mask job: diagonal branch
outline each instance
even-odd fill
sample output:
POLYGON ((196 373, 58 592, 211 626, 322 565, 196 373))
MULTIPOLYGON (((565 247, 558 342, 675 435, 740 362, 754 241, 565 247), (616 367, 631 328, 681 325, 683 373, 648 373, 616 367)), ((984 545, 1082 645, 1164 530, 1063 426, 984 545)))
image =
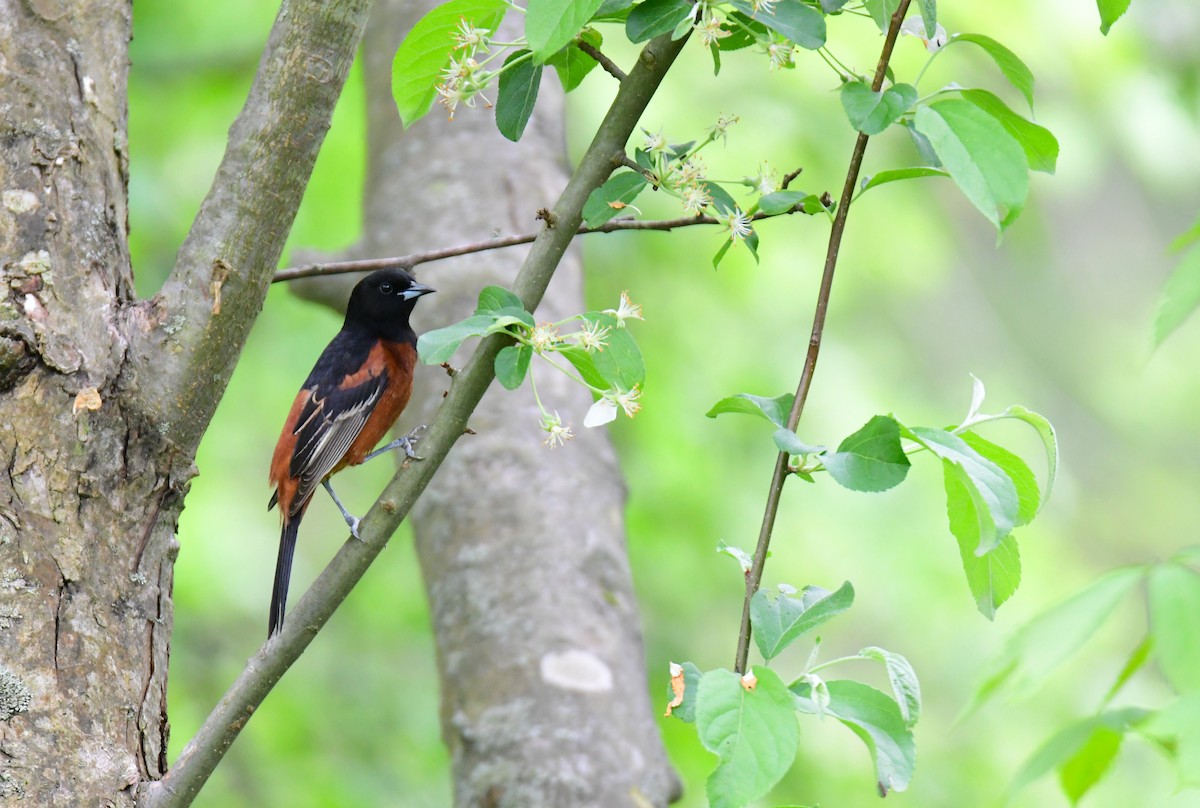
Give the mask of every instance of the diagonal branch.
MULTIPOLYGON (((422 439, 423 461, 404 464, 363 519, 360 529, 362 541, 348 540, 290 613, 281 633, 267 642, 230 687, 163 780, 146 786, 139 808, 179 808, 190 804, 260 703, 300 655, 370 566, 435 474, 456 440, 465 432, 469 416, 494 378, 494 359, 505 341, 500 335, 486 338, 461 370, 453 376, 449 390, 422 439)), ((561 258, 580 226, 585 199, 615 168, 631 132, 687 39, 672 42, 667 34, 650 42, 641 53, 637 64, 625 80, 591 144, 549 216, 549 225, 536 237, 513 287, 530 311, 536 308, 561 258)))
MULTIPOLYGON (((409 269, 417 265, 459 256, 531 243, 538 237, 539 233, 526 233, 484 240, 452 247, 425 251, 402 256, 309 264, 280 270, 272 278, 272 283, 290 281, 308 277, 371 271, 388 268, 409 269)), ((615 219, 596 227, 581 226, 577 231, 578 235, 627 231, 660 231, 665 232, 684 227, 722 224, 716 217, 705 215, 693 215, 664 220, 615 219)), ((750 217, 751 222, 801 212, 795 207, 783 213, 770 214, 759 212, 750 217)))
MULTIPOLYGON (((839 251, 854 191, 869 136, 860 132, 853 149, 839 204, 831 229, 806 357, 787 424, 789 430, 796 431, 812 381, 820 348, 839 251)), ((777 457, 751 568, 746 574, 744 605, 734 670, 740 673, 746 671, 751 635, 750 610, 751 599, 760 586, 783 486, 788 474, 788 454, 781 451, 777 457)), ((872 91, 880 91, 900 29, 911 0, 902 0, 891 19, 873 79, 872 91)))
POLYGON ((231 128, 227 149, 210 190, 177 257, 176 264, 159 294, 135 308, 131 316, 127 394, 154 430, 190 457, 211 419, 265 295, 366 24, 372 0, 283 0, 245 105, 231 128))

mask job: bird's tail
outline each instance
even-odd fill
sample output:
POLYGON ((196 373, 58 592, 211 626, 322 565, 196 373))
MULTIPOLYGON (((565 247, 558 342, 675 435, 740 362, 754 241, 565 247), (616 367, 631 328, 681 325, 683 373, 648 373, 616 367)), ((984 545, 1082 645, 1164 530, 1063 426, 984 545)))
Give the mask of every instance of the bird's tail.
POLYGON ((293 558, 300 521, 299 514, 283 522, 270 609, 268 637, 273 636, 279 632, 283 625, 293 558))

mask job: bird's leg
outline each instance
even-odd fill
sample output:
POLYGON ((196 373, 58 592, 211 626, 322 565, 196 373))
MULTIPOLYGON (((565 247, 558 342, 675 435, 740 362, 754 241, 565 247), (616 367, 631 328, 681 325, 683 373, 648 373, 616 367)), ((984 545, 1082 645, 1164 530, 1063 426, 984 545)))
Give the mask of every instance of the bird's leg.
POLYGON ((373 451, 364 457, 363 462, 397 448, 403 448, 407 458, 422 460, 424 459, 415 454, 414 448, 419 439, 419 433, 426 429, 427 425, 419 425, 411 431, 405 436, 394 440, 380 448, 373 451))
POLYGON ((336 494, 330 483, 328 477, 321 482, 341 512, 348 526, 353 537, 360 540, 359 529, 360 519, 349 513, 336 494))

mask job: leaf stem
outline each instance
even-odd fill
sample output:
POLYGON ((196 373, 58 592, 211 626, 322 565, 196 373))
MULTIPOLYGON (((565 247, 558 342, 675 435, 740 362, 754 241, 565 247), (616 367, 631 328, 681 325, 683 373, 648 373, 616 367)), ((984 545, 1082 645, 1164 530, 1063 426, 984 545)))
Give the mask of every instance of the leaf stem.
MULTIPOLYGON (((840 200, 831 229, 823 272, 806 356, 787 424, 789 430, 796 431, 810 388, 821 344, 837 260, 849 210, 869 136, 860 132, 853 149, 840 200)), ((784 483, 789 475, 787 452, 780 452, 777 456, 751 568, 746 574, 743 612, 734 669, 740 673, 744 672, 748 657, 751 637, 750 602, 760 585, 784 483)), ((880 92, 900 27, 911 0, 902 0, 892 17, 872 82, 872 91, 880 92)))

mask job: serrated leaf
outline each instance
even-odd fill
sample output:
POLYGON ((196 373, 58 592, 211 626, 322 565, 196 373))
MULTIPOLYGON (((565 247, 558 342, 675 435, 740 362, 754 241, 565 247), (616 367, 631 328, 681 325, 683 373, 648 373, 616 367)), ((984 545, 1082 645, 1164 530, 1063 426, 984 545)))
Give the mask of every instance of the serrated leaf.
POLYGON ((1145 567, 1133 566, 1119 568, 1102 576, 1074 595, 1040 614, 1018 629, 1006 642, 1001 652, 988 666, 992 673, 976 692, 968 711, 973 710, 1003 689, 1028 692, 1041 683, 1054 669, 1077 651, 1104 623, 1124 598, 1145 575, 1145 567))
POLYGON ((983 49, 995 62, 1005 77, 1025 98, 1032 111, 1033 105, 1033 92, 1035 80, 1031 70, 1014 52, 996 40, 988 36, 979 34, 961 33, 950 38, 948 45, 957 42, 965 42, 974 44, 983 49))
POLYGON ((693 7, 688 0, 645 0, 630 11, 626 24, 626 34, 630 41, 636 44, 649 40, 674 30, 681 21, 691 16, 693 7))
POLYGON ((821 12, 796 0, 776 0, 770 13, 763 6, 756 12, 751 4, 742 0, 734 0, 731 4, 735 9, 761 23, 795 44, 806 49, 815 50, 824 46, 827 36, 825 19, 821 12))
POLYGON ((592 191, 585 204, 582 213, 585 223, 590 227, 599 227, 616 216, 639 195, 649 182, 644 175, 635 171, 625 171, 614 175, 598 188, 592 191))
POLYGON ((908 179, 930 177, 948 177, 949 173, 942 169, 934 167, 914 167, 912 168, 885 170, 868 177, 862 186, 860 194, 875 187, 889 183, 908 179))
POLYGON ((506 288, 495 285, 490 285, 483 288, 479 295, 475 314, 493 314, 508 307, 524 310, 524 304, 518 296, 506 288))
POLYGON ((931 40, 935 38, 937 26, 937 11, 936 0, 917 0, 919 5, 927 36, 926 38, 931 40))
POLYGON ((700 680, 696 709, 696 724, 700 739, 706 749, 718 755, 720 762, 706 784, 709 802, 713 808, 738 808, 765 795, 784 775, 794 760, 798 745, 798 728, 789 691, 773 670, 755 665, 751 670, 757 681, 753 689, 746 689, 739 674, 722 669, 706 672, 700 680))
POLYGON ((792 431, 785 428, 779 428, 773 435, 773 439, 776 446, 780 451, 793 455, 819 454, 826 449, 822 446, 813 446, 805 443, 792 431))
POLYGON ((912 106, 918 99, 918 92, 913 86, 906 84, 894 85, 880 92, 873 92, 870 86, 861 81, 851 81, 842 85, 840 96, 842 105, 851 124, 857 130, 868 135, 877 135, 883 132, 912 106))
MULTIPOLYGON (((987 619, 993 620, 997 609, 1014 594, 1020 584, 1021 570, 1019 549, 1015 538, 1011 535, 1005 537, 994 549, 981 557, 975 553, 973 539, 963 539, 956 533, 960 554, 969 588, 978 609, 987 619)), ((954 532, 953 516, 951 522, 951 531, 954 532)))
POLYGON ((1057 139, 1049 130, 1024 118, 1011 110, 998 96, 985 90, 973 89, 961 91, 961 96, 997 119, 1024 150, 1029 166, 1033 170, 1051 174, 1055 173, 1059 147, 1057 139))
POLYGON ((906 726, 910 728, 915 725, 919 718, 921 709, 921 697, 919 681, 914 669, 904 656, 878 647, 866 647, 859 652, 860 656, 877 661, 884 665, 894 697, 906 726))
POLYGON ((1200 304, 1200 247, 1188 251, 1176 266, 1164 285, 1160 298, 1154 324, 1154 342, 1156 346, 1161 345, 1166 338, 1188 319, 1200 304))
POLYGON ((418 337, 417 349, 421 361, 426 364, 438 364, 448 361, 464 340, 485 334, 494 322, 495 318, 489 315, 475 315, 448 327, 426 332, 418 337))
POLYGON ((616 316, 600 312, 588 312, 583 315, 584 319, 600 328, 609 328, 608 332, 604 338, 606 344, 602 349, 592 352, 591 357, 595 368, 606 381, 605 388, 616 387, 627 392, 645 382, 645 365, 640 349, 628 328, 618 328, 616 316))
POLYGON ((759 210, 763 213, 769 215, 778 215, 786 213, 798 206, 806 213, 810 214, 825 210, 818 196, 795 190, 781 190, 762 196, 759 200, 759 210))
POLYGON ((494 362, 494 367, 496 378, 506 389, 513 390, 519 388, 527 372, 532 354, 532 350, 529 345, 507 345, 498 353, 494 362))
POLYGON ((882 33, 886 33, 889 27, 890 19, 898 8, 900 3, 899 0, 864 0, 864 5, 868 12, 879 28, 882 33))
POLYGON ((853 586, 847 581, 836 591, 831 593, 818 587, 806 587, 800 599, 781 594, 773 600, 764 589, 759 589, 751 599, 751 619, 756 643, 765 660, 772 659, 799 637, 817 627, 850 608, 854 599, 853 586))
POLYGON ((431 10, 420 19, 401 43, 393 60, 392 91, 404 128, 409 127, 428 112, 437 94, 436 87, 441 82, 441 72, 450 62, 452 51, 456 44, 452 36, 462 20, 467 20, 477 28, 496 31, 508 6, 501 0, 451 0, 431 10))
POLYGON ((962 541, 976 541, 976 555, 983 555, 992 549, 1011 532, 1018 516, 1019 502, 1016 489, 1012 481, 999 466, 983 457, 957 436, 946 430, 915 427, 904 429, 905 436, 918 442, 942 460, 952 533, 962 541))
POLYGON ((601 7, 603 0, 528 0, 525 20, 525 29, 527 42, 536 62, 542 63, 573 40, 583 26, 587 24, 601 7))
POLYGON ((596 367, 593 358, 594 354, 588 352, 578 345, 568 345, 559 349, 559 354, 568 360, 579 374, 581 379, 591 387, 603 390, 609 386, 605 378, 596 367))
POLYGON ((781 428, 786 428, 786 424, 795 396, 789 392, 773 398, 768 398, 746 394, 739 394, 719 400, 705 415, 711 419, 726 413, 741 413, 761 416, 781 428))
POLYGON ((938 158, 971 203, 1001 231, 1007 228, 1022 211, 1028 192, 1028 165, 1023 149, 996 119, 970 102, 960 99, 950 99, 919 107, 914 122, 915 129, 925 136, 938 158))
POLYGON ((1130 0, 1097 0, 1097 5, 1101 20, 1101 24, 1100 29, 1103 35, 1107 35, 1112 26, 1126 11, 1130 4, 1130 0))
POLYGON ((1018 511, 1014 526, 1020 526, 1029 523, 1036 515, 1040 506, 1040 493, 1035 476, 1030 468, 1022 458, 998 445, 987 440, 972 432, 968 431, 958 434, 966 443, 983 457, 996 464, 1012 481, 1016 490, 1018 499, 1018 511))
POLYGON ((1156 566, 1149 574, 1147 590, 1150 626, 1153 637, 1154 652, 1162 672, 1175 690, 1180 694, 1200 692, 1200 575, 1188 567, 1168 562, 1156 566))
MULTIPOLYGON (((854 732, 867 746, 875 766, 878 787, 882 795, 892 790, 905 791, 910 783, 915 766, 915 741, 903 718, 896 702, 885 694, 865 684, 849 680, 834 680, 826 683, 830 702, 824 706, 823 712, 834 717, 854 732)), ((796 709, 804 713, 819 714, 818 706, 813 702, 811 686, 805 682, 796 682, 789 687, 795 699, 796 709)))
POLYGON ((529 60, 529 50, 518 50, 508 56, 505 61, 506 68, 500 75, 495 117, 497 127, 503 136, 512 141, 519 141, 535 107, 543 69, 542 65, 529 60))
POLYGON ((896 486, 905 479, 911 465, 901 445, 899 424, 889 416, 878 415, 871 418, 864 426, 842 441, 836 452, 823 458, 823 464, 834 480, 844 487, 852 490, 868 492, 881 492, 896 486))
MULTIPOLYGON (((577 44, 572 43, 549 58, 546 63, 555 69, 565 92, 570 92, 577 88, 588 74, 599 65, 593 57, 581 50, 577 44)), ((593 29, 585 29, 581 35, 582 39, 598 49, 602 43, 602 36, 593 29)))

